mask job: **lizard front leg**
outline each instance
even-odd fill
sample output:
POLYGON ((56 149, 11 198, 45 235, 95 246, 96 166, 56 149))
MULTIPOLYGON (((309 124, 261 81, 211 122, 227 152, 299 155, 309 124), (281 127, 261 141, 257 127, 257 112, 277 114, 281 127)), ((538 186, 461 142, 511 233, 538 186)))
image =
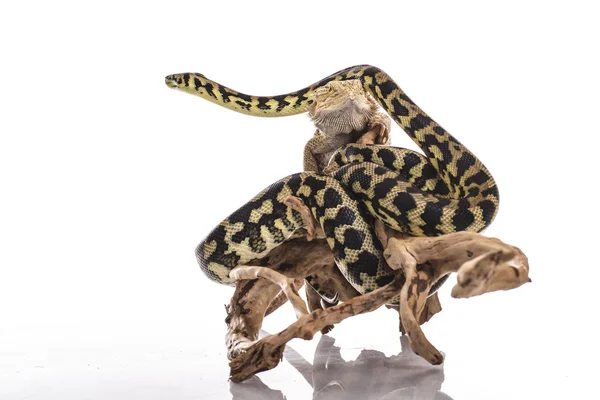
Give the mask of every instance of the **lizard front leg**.
POLYGON ((320 144, 323 140, 320 134, 319 130, 317 130, 314 135, 306 144, 304 148, 304 154, 303 165, 304 171, 311 171, 320 172, 319 163, 316 157, 316 150, 320 144))

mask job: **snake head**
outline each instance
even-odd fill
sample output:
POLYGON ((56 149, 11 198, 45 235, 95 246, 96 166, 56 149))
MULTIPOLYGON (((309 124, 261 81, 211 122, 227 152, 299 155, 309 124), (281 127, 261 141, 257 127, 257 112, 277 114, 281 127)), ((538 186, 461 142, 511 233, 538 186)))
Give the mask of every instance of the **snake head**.
POLYGON ((165 77, 165 83, 168 87, 173 88, 179 88, 180 86, 183 82, 183 74, 173 74, 165 77))

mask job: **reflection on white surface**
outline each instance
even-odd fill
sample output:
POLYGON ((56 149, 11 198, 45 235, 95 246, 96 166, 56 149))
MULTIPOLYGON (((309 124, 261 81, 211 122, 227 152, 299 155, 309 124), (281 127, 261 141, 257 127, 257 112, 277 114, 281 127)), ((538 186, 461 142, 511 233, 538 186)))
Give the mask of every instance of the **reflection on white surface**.
MULTIPOLYGON (((449 399, 440 392, 444 377, 443 366, 431 366, 412 352, 405 337, 400 339, 401 352, 397 334, 380 332, 376 349, 356 348, 343 339, 353 334, 360 337, 362 333, 344 326, 337 327, 339 338, 318 335, 311 341, 293 341, 286 348, 283 361, 273 370, 264 372, 240 384, 228 382, 228 369, 221 328, 205 329, 204 325, 174 322, 170 325, 121 324, 121 329, 100 325, 78 326, 66 325, 44 330, 38 328, 14 331, 0 340, 0 400, 25 399, 151 399, 233 399, 237 400, 270 399, 303 400, 366 399, 449 399), (18 348, 13 347, 18 341, 23 345, 18 348), (203 330, 209 335, 197 336, 203 330)), ((283 317, 290 313, 281 312, 278 316, 283 317)))
MULTIPOLYGON (((404 339, 399 339, 397 312, 384 309, 344 320, 327 336, 317 335, 310 341, 295 339, 288 344, 282 363, 241 384, 230 383, 224 338, 225 331, 224 310, 216 305, 224 302, 231 293, 210 292, 215 298, 211 307, 199 308, 192 302, 181 302, 189 318, 169 318, 167 312, 158 311, 155 320, 93 320, 29 325, 20 327, 8 324, 0 326, 0 399, 59 400, 142 399, 147 400, 178 399, 200 400, 247 399, 325 400, 342 399, 446 399, 475 400, 535 399, 542 398, 595 398, 597 369, 589 365, 596 359, 595 332, 582 316, 578 342, 554 334, 556 327, 548 324, 557 307, 550 307, 539 285, 526 290, 500 293, 466 301, 449 300, 448 288, 442 288, 443 311, 424 326, 426 335, 446 357, 443 366, 430 366, 411 352, 404 339)), ((265 329, 273 334, 293 322, 293 309, 283 307, 265 320, 265 329)))
MULTIPOLYGON (((443 366, 432 366, 414 353, 411 349, 405 336, 399 338, 403 349, 398 355, 388 356, 378 350, 362 350, 354 361, 345 361, 342 357, 340 347, 335 346, 335 339, 325 335, 320 338, 315 353, 312 365, 288 345, 283 356, 292 366, 298 370, 313 388, 313 400, 340 400, 345 399, 369 400, 416 399, 431 400, 452 399, 440 391, 444 379, 443 366)), ((270 389, 261 379, 256 376, 240 384, 230 383, 230 390, 234 400, 273 399, 287 399, 286 395, 283 391, 270 389)))

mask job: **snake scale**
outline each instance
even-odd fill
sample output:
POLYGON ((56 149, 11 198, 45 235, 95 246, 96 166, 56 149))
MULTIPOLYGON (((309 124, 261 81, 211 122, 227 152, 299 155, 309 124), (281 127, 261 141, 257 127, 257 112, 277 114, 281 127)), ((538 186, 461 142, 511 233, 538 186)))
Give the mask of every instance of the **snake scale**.
POLYGON ((232 284, 229 271, 235 267, 265 256, 274 248, 302 231, 304 224, 301 214, 284 203, 289 196, 298 197, 305 203, 322 229, 342 274, 361 293, 367 293, 389 283, 395 274, 385 263, 382 246, 377 239, 373 227, 375 217, 396 231, 416 236, 434 236, 460 231, 480 232, 494 220, 499 206, 499 194, 493 177, 479 159, 417 106, 385 72, 375 66, 359 65, 342 70, 298 91, 276 96, 251 96, 232 90, 197 73, 183 73, 166 76, 165 81, 168 86, 203 98, 232 110, 251 115, 268 117, 285 116, 308 112, 314 91, 332 81, 359 79, 365 89, 422 150, 426 157, 409 150, 389 146, 348 144, 335 153, 327 169, 328 173, 303 172, 290 175, 270 185, 220 223, 196 248, 197 261, 208 277, 221 283, 232 284))

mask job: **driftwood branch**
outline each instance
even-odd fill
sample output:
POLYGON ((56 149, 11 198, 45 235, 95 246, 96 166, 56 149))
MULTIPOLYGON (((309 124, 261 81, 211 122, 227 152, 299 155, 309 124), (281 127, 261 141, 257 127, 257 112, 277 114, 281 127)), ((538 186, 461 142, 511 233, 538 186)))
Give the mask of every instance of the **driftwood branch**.
POLYGON ((391 283, 379 289, 365 295, 326 309, 320 309, 302 317, 280 333, 268 336, 260 340, 230 362, 231 372, 231 381, 240 382, 259 372, 274 368, 281 360, 286 343, 295 338, 301 338, 307 340, 312 339, 315 333, 327 326, 332 325, 352 316, 375 310, 395 297, 404 283, 404 278, 403 274, 398 274, 391 283))
MULTIPOLYGON (((226 341, 228 358, 232 359, 252 345, 257 339, 264 317, 286 303, 287 299, 280 286, 266 279, 242 279, 237 282, 235 292, 227 308, 227 317, 225 321, 227 325, 226 341)), ((251 266, 267 267, 289 278, 294 279, 294 287, 297 291, 302 285, 305 277, 319 271, 321 277, 327 271, 337 270, 330 248, 324 240, 307 241, 305 237, 300 237, 287 242, 277 247, 264 258, 250 263, 251 266)))
POLYGON ((295 322, 280 333, 268 336, 256 341, 264 313, 268 305, 282 288, 268 280, 241 281, 230 306, 228 342, 230 349, 231 380, 237 383, 257 373, 274 367, 279 363, 286 343, 293 338, 311 339, 316 332, 325 330, 346 318, 374 310, 400 295, 399 311, 402 329, 406 334, 414 352, 433 364, 440 364, 443 360, 442 355, 426 338, 420 325, 441 309, 437 295, 428 296, 431 287, 440 279, 452 272, 458 273, 457 282, 452 291, 452 297, 466 298, 493 291, 513 289, 529 281, 527 259, 522 251, 499 240, 468 232, 462 232, 429 238, 407 237, 378 225, 377 233, 385 248, 384 254, 390 267, 399 272, 393 282, 382 288, 364 295, 359 295, 342 276, 335 265, 325 241, 298 239, 285 244, 274 251, 267 260, 260 260, 261 265, 271 268, 288 277, 298 280, 311 275, 313 285, 326 292, 338 293, 341 304, 322 308, 318 298, 308 294, 310 313, 303 315, 295 322), (247 305, 251 305, 242 312, 231 311, 239 307, 238 303, 247 305), (253 286, 248 289, 249 282, 255 282, 253 286), (265 291, 265 284, 272 289, 265 291))
POLYGON ((297 287, 301 285, 301 281, 299 282, 293 278, 289 278, 282 274, 276 271, 266 267, 254 266, 239 266, 230 271, 230 277, 237 280, 254 279, 263 278, 279 286, 282 292, 293 306, 296 313, 296 317, 299 318, 308 314, 307 306, 303 299, 299 296, 297 287))

